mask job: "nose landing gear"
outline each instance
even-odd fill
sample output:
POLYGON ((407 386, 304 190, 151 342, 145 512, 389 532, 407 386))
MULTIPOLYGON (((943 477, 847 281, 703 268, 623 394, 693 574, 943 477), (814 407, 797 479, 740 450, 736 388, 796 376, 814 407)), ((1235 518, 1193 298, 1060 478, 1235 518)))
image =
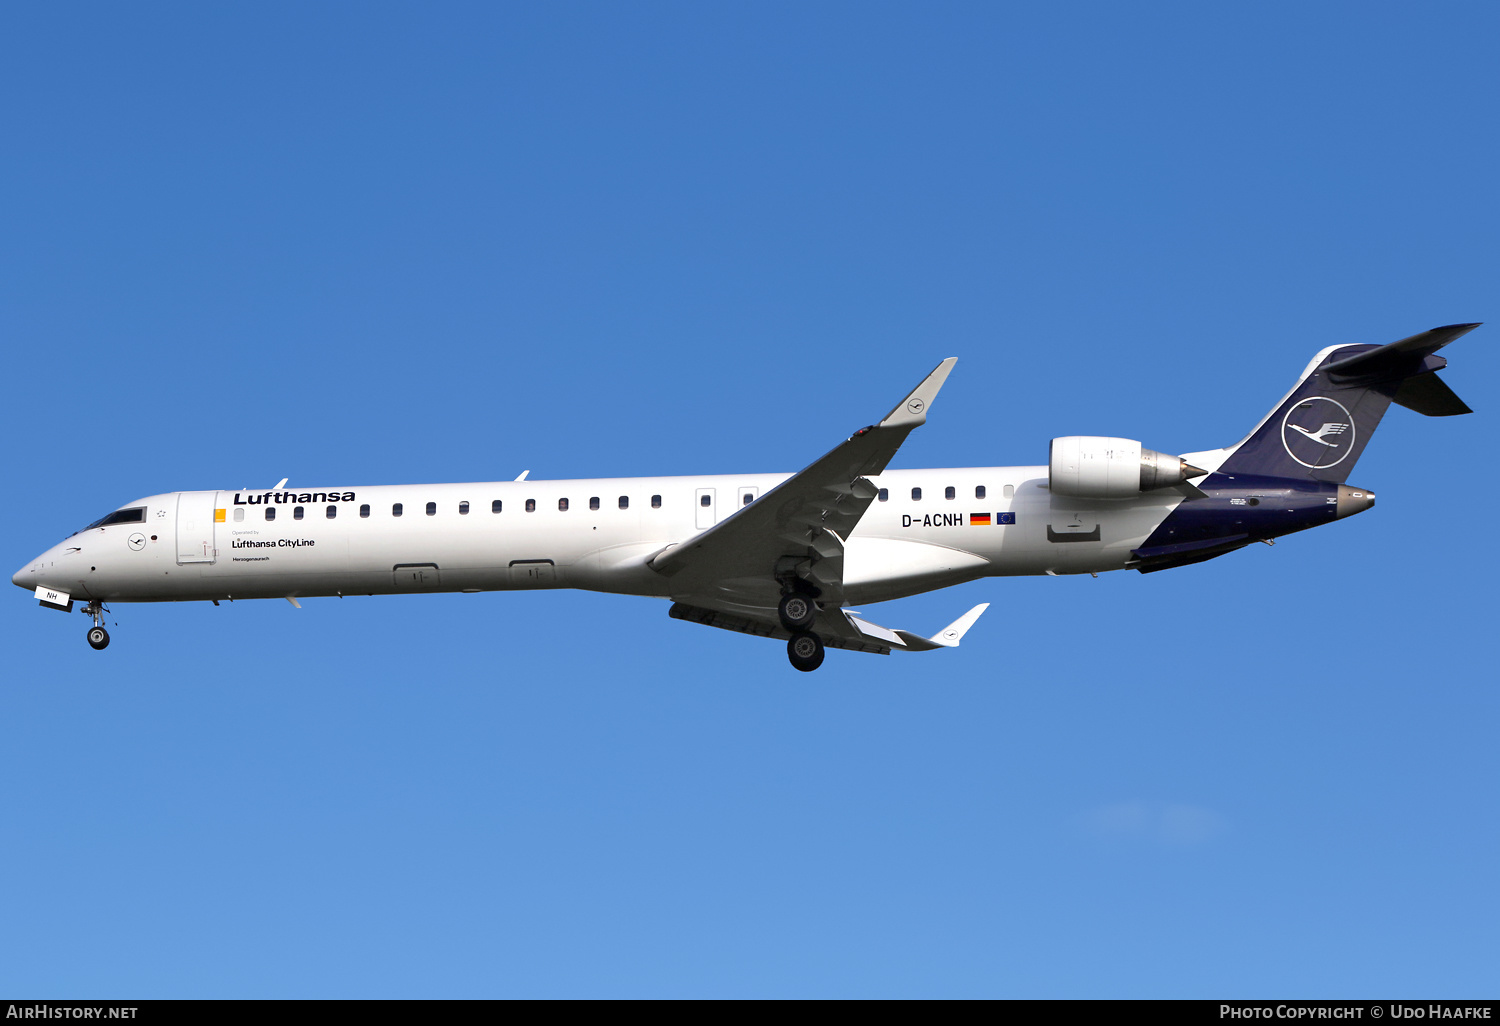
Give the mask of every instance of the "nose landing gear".
POLYGON ((81 611, 87 615, 93 616, 94 625, 87 633, 88 644, 95 650, 102 650, 108 646, 110 639, 109 634, 102 625, 103 613, 107 611, 101 602, 91 601, 81 611))

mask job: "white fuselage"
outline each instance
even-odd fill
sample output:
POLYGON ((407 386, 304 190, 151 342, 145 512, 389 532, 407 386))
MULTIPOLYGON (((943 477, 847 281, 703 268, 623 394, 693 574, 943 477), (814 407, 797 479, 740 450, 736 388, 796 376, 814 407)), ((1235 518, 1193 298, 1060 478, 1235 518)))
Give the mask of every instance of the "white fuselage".
MULTIPOLYGON (((19 585, 60 589, 78 600, 163 601, 559 588, 682 598, 698 587, 692 579, 667 578, 647 565, 652 556, 709 528, 787 479, 787 474, 407 485, 300 490, 175 492, 143 498, 121 509, 144 507, 144 520, 81 531, 39 556, 12 578, 19 585)), ((986 576, 1085 573, 1119 569, 1182 499, 1172 490, 1126 501, 1064 498, 1048 491, 1046 466, 889 471, 871 479, 883 490, 846 542, 843 590, 848 603, 874 603, 986 576)), ((775 593, 736 592, 732 581, 713 585, 723 600, 755 604, 775 601, 775 593)))

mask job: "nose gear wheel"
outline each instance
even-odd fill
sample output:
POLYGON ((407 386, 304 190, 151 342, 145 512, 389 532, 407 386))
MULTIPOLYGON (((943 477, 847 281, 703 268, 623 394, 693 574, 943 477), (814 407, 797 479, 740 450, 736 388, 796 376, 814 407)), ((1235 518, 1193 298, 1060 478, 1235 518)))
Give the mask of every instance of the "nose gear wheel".
POLYGON ((100 602, 95 600, 88 603, 81 611, 94 619, 94 625, 87 633, 88 644, 95 650, 102 650, 108 646, 110 640, 110 636, 103 626, 103 615, 108 609, 100 602))

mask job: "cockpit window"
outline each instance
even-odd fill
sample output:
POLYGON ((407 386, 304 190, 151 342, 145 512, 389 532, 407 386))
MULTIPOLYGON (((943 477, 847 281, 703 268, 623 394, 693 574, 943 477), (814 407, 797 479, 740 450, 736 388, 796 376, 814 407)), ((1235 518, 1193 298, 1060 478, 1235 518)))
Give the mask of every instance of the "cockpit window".
POLYGON ((115 511, 86 526, 83 530, 90 530, 119 524, 142 523, 146 522, 146 507, 137 507, 136 508, 124 509, 115 511))

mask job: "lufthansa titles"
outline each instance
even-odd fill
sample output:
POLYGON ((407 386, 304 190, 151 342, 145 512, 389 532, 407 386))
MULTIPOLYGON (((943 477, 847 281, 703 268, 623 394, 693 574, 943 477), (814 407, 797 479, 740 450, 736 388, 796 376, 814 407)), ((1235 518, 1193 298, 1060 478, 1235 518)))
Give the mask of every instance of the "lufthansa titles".
POLYGON ((248 493, 243 496, 237 491, 234 497, 234 505, 250 505, 265 504, 354 502, 356 495, 355 491, 335 492, 316 492, 302 493, 274 491, 261 493, 248 493))

